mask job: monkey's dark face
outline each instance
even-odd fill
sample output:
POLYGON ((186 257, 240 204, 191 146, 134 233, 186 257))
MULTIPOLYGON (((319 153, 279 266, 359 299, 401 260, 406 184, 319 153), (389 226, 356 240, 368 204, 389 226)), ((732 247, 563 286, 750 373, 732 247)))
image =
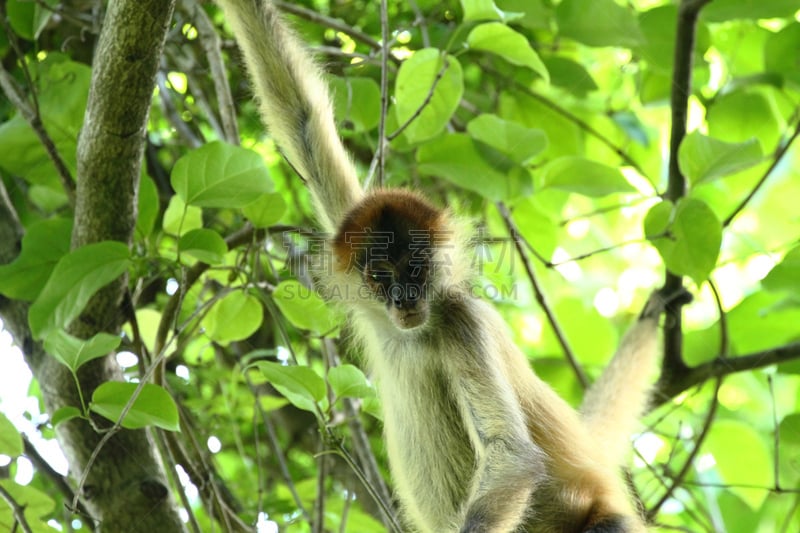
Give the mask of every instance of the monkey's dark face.
POLYGON ((402 256, 397 262, 377 259, 369 261, 361 271, 365 286, 369 288, 374 298, 384 303, 389 317, 396 326, 401 329, 410 329, 426 324, 429 313, 427 295, 428 286, 427 282, 428 266, 424 264, 414 265, 414 261, 402 256))
POLYGON ((423 326, 427 323, 430 313, 429 299, 434 275, 434 252, 441 238, 441 221, 443 213, 414 193, 394 190, 374 192, 348 214, 333 241, 333 245, 337 260, 337 269, 348 275, 357 275, 364 290, 359 295, 382 304, 390 320, 398 329, 407 330, 423 326))

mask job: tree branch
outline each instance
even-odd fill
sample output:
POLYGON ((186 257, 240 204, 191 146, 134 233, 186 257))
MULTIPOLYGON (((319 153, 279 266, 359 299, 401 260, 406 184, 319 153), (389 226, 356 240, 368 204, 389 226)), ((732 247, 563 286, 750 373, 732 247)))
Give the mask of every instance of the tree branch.
MULTIPOLYGON (((93 62, 92 78, 83 126, 78 140, 76 184, 75 219, 72 238, 73 247, 106 240, 130 243, 136 220, 136 196, 145 141, 146 124, 154 86, 154 80, 172 14, 174 0, 118 0, 109 3, 93 62)), ((77 492, 92 515, 106 529, 125 533, 146 530, 182 533, 184 526, 173 504, 157 453, 144 430, 100 434, 84 419, 71 419, 56 426, 57 437, 68 461, 71 475, 86 481, 77 492)), ((53 413, 62 407, 79 405, 79 395, 68 368, 42 353, 40 345, 33 343, 26 324, 18 325, 14 335, 41 387, 47 411, 53 413)), ((119 306, 126 287, 126 279, 120 279, 98 292, 71 329, 72 334, 86 338, 100 331, 118 331, 120 320, 119 306)), ((114 358, 107 357, 87 363, 78 372, 81 387, 86 398, 102 383, 123 378, 114 358)), ((95 425, 108 425, 98 418, 95 425)))
POLYGON ((786 345, 741 356, 728 358, 718 357, 706 363, 687 369, 682 375, 675 375, 671 380, 660 380, 656 386, 654 397, 654 406, 658 406, 694 386, 698 385, 711 378, 722 377, 739 372, 750 371, 766 367, 771 365, 785 363, 800 359, 800 341, 786 345))
MULTIPOLYGON (((700 10, 711 0, 682 0, 679 9, 676 33, 676 42, 672 82, 671 105, 672 114, 670 138, 669 171, 668 186, 663 198, 675 203, 686 194, 686 180, 680 170, 678 163, 678 151, 686 132, 688 101, 691 91, 692 73, 697 21, 700 10)), ((683 374, 687 369, 683 356, 683 339, 681 305, 668 304, 666 311, 671 318, 666 324, 664 334, 664 357, 662 365, 662 379, 672 380, 672 374, 683 374)), ((665 278, 664 290, 668 294, 683 290, 683 281, 681 276, 667 271, 665 278)))
POLYGON ((24 513, 24 509, 4 487, 0 486, 0 496, 8 505, 11 509, 15 521, 15 525, 12 531, 16 529, 16 525, 19 525, 24 533, 33 533, 33 531, 28 523, 24 513))
POLYGON ((546 300, 543 290, 539 284, 529 260, 524 250, 521 236, 513 221, 506 205, 498 201, 497 208, 507 227, 527 274, 528 278, 532 285, 536 299, 542 308, 565 354, 567 360, 581 385, 584 389, 588 388, 590 382, 583 369, 580 365, 565 335, 552 310, 546 300))

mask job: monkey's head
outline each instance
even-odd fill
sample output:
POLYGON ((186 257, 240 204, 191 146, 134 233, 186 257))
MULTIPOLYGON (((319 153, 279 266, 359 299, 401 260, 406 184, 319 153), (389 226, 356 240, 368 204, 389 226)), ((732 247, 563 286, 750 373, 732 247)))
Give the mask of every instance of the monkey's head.
POLYGON ((430 315, 430 302, 444 286, 442 280, 448 277, 448 263, 452 263, 452 258, 448 257, 448 248, 456 249, 446 212, 435 207, 419 195, 408 191, 394 189, 372 192, 345 216, 333 240, 336 274, 346 276, 349 287, 357 287, 357 297, 363 305, 382 306, 393 324, 399 329, 408 330, 424 326, 430 315))

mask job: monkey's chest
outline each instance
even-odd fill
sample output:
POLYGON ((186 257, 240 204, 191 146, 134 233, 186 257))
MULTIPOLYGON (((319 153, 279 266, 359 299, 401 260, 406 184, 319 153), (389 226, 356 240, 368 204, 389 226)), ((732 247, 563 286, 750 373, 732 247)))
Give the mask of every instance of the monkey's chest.
POLYGON ((456 520, 460 504, 464 501, 475 467, 475 454, 466 431, 456 398, 443 372, 420 358, 416 358, 415 363, 399 368, 395 366, 388 375, 379 376, 379 390, 384 408, 384 430, 391 469, 397 490, 407 515, 421 530, 446 531, 450 522, 456 520))

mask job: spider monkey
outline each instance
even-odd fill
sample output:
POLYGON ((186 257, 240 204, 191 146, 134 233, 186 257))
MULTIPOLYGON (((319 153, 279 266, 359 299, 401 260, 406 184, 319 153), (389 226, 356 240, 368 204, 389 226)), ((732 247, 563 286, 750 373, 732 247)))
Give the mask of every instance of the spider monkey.
POLYGON ((394 189, 364 191, 335 127, 330 96, 319 68, 270 0, 218 0, 241 47, 264 120, 279 148, 310 189, 315 209, 333 251, 335 267, 325 284, 339 288, 338 293, 360 296, 341 299, 378 388, 384 412, 384 435, 394 484, 405 522, 416 531, 469 533, 523 531, 542 533, 633 533, 647 530, 621 477, 620 468, 632 432, 649 399, 648 379, 656 363, 658 320, 668 299, 656 292, 622 342, 608 369, 587 393, 579 413, 574 410, 532 371, 495 308, 470 294, 469 231, 446 210, 436 207, 416 192, 394 189))

